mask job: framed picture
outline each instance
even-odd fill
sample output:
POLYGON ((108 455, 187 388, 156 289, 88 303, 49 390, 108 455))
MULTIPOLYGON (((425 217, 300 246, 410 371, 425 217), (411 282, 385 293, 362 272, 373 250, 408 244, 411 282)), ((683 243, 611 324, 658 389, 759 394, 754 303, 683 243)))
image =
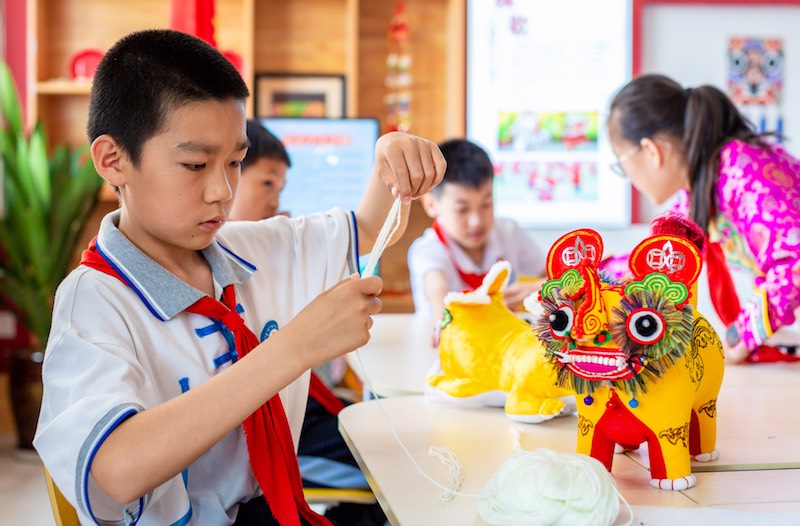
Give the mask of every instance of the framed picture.
POLYGON ((259 118, 275 117, 290 118, 343 118, 346 114, 345 77, 341 75, 318 74, 259 73, 255 79, 255 115, 259 118))

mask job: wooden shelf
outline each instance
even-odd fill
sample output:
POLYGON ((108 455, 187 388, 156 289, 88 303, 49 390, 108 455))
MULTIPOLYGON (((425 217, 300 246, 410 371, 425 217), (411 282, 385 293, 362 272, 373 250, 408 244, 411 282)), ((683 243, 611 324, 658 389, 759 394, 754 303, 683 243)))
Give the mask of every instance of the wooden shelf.
MULTIPOLYGON (((396 2, 365 0, 216 0, 214 18, 217 45, 220 50, 235 52, 244 59, 244 77, 252 93, 255 74, 264 72, 321 73, 346 75, 348 117, 376 117, 385 131, 384 83, 388 50, 387 33, 396 2)), ((51 143, 85 144, 90 81, 69 79, 69 65, 74 54, 84 49, 107 50, 123 36, 137 30, 169 26, 169 0, 28 0, 27 34, 36 44, 28 47, 27 70, 35 81, 28 84, 28 121, 42 120, 51 143)), ((465 91, 466 0, 406 0, 406 14, 411 30, 411 132, 437 142, 464 134, 465 91)), ((385 254, 380 266, 390 288, 402 289, 408 286, 406 253, 409 242, 430 224, 429 218, 419 213, 412 217, 404 239, 385 254)), ((106 186, 101 193, 101 205, 90 222, 97 227, 101 214, 116 207, 117 200, 112 188, 106 186)), ((397 310, 406 311, 410 308, 410 297, 402 295, 389 301, 397 310)), ((252 96, 247 105, 248 115, 253 116, 252 96)))
POLYGON ((36 90, 38 95, 89 95, 91 88, 91 80, 53 79, 52 80, 40 81, 36 83, 36 90))

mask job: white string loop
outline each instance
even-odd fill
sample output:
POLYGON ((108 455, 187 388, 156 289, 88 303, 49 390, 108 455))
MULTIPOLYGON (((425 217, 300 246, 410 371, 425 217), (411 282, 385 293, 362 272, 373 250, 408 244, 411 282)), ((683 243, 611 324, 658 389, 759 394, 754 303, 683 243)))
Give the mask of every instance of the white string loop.
POLYGON ((367 264, 361 274, 365 277, 372 276, 380 258, 387 247, 390 240, 397 231, 401 223, 401 197, 395 199, 386 220, 378 235, 367 264))

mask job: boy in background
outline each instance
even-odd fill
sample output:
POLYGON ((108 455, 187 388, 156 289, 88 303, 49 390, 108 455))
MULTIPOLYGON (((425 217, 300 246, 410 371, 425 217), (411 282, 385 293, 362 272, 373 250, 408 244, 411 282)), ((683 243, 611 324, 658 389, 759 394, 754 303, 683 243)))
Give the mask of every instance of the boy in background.
POLYGON ((442 184, 423 196, 421 202, 427 214, 435 221, 409 248, 408 261, 413 299, 416 313, 438 322, 444 309, 444 297, 448 292, 476 289, 492 265, 502 259, 510 262, 513 274, 505 291, 505 300, 511 310, 518 310, 527 296, 537 290, 542 280, 531 279, 519 280, 523 277, 544 276, 546 255, 516 223, 510 220, 495 218, 493 194, 494 169, 488 154, 479 146, 465 139, 453 139, 438 145, 448 164, 442 184))
POLYGON ((239 189, 232 206, 229 220, 257 220, 272 217, 279 214, 288 215, 279 211, 280 201, 280 194, 286 183, 286 174, 291 165, 290 157, 281 141, 255 119, 248 119, 247 124, 247 135, 250 143, 247 155, 242 162, 239 189))
MULTIPOLYGON (((342 357, 318 367, 312 373, 312 387, 299 440, 298 461, 304 488, 369 489, 369 485, 338 430, 338 411, 344 407, 345 401, 338 398, 331 390, 332 385, 340 381, 346 365, 342 357)), ((280 192, 285 185, 287 169, 291 166, 290 156, 281 141, 257 120, 249 119, 247 123, 247 135, 250 145, 242 164, 242 173, 238 190, 231 209, 230 220, 256 221, 276 216, 280 207, 280 192)), ((386 523, 386 518, 379 504, 341 503, 326 510, 324 515, 342 526, 378 526, 386 523)))
POLYGON ((407 134, 386 134, 376 142, 376 166, 356 212, 337 210, 291 219, 227 222, 247 148, 245 102, 250 92, 232 64, 214 48, 196 37, 170 30, 147 30, 126 35, 107 52, 94 75, 87 126, 96 171, 117 190, 121 207, 104 218, 97 237, 83 254, 82 263, 59 287, 43 366, 44 398, 34 446, 83 524, 194 525, 264 524, 286 526, 331 524, 305 504, 295 452, 308 394, 309 370, 366 344, 372 315, 380 310, 380 277, 358 279, 356 257, 372 248, 396 196, 406 204, 440 182, 445 164, 435 144, 407 134))

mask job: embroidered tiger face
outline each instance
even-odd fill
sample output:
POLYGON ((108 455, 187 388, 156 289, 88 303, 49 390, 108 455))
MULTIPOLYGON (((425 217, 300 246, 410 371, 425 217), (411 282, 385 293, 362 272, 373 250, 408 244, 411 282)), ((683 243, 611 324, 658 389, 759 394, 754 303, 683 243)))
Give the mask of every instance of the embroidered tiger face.
POLYGON ((534 327, 537 336, 546 345, 546 354, 558 372, 558 386, 589 394, 606 382, 633 395, 647 391, 648 383, 656 381, 685 354, 691 343, 695 309, 690 301, 692 288, 700 272, 701 262, 697 248, 684 238, 672 235, 655 235, 641 242, 631 254, 629 262, 631 277, 622 282, 606 279, 598 269, 603 250, 602 238, 595 230, 581 229, 563 236, 552 246, 547 259, 547 280, 540 291, 540 315, 534 327))

